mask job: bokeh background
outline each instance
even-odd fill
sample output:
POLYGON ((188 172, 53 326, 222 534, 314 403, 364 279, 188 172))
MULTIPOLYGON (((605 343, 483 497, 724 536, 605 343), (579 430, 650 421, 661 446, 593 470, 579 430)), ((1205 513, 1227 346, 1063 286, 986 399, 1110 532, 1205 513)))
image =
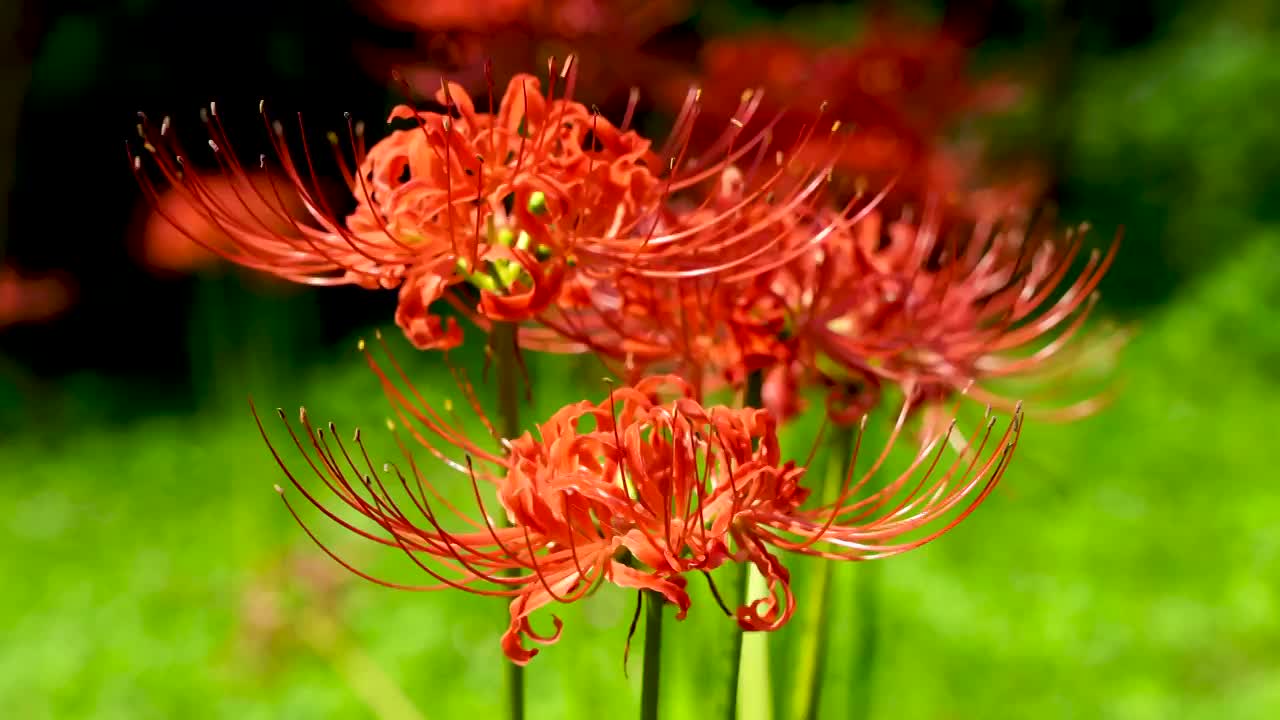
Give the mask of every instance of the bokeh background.
MULTIPOLYGON (((285 118, 300 110, 318 131, 341 128, 345 111, 377 127, 397 95, 385 72, 392 63, 439 50, 416 33, 337 0, 199 4, 147 0, 13 0, 0 6, 0 266, 22 271, 23 294, 0 297, 0 660, 0 718, 414 718, 495 717, 499 711, 501 604, 453 594, 401 594, 351 579, 312 547, 270 490, 280 477, 248 413, 248 395, 263 408, 307 406, 314 417, 379 428, 384 400, 355 349, 355 339, 389 323, 395 296, 355 290, 293 288, 199 259, 159 262, 145 251, 148 211, 124 152, 139 110, 172 116, 200 143, 198 109, 212 100, 248 132, 262 97, 285 118)), ((1276 490, 1274 413, 1280 409, 1280 151, 1271 99, 1280 97, 1280 9, 1260 0, 1081 2, 994 1, 895 3, 896 10, 924 25, 963 28, 975 77, 1002 72, 1024 88, 1015 107, 982 125, 993 158, 1034 161, 1049 181, 1049 197, 1063 221, 1087 220, 1106 238, 1124 226, 1124 248, 1103 287, 1102 319, 1133 327, 1136 336, 1111 367, 1118 399, 1098 415, 1071 425, 1030 423, 1013 469, 988 505, 944 540, 880 565, 876 636, 860 635, 855 607, 837 619, 824 716, 920 718, 1260 718, 1280 716, 1280 499, 1276 490), (850 663, 870 645, 876 659, 868 698, 853 697, 850 663)), ((620 661, 632 596, 606 590, 565 613, 566 636, 529 667, 532 717, 594 717, 636 706, 639 672, 625 678, 620 661)), ((866 4, 724 0, 702 4, 646 42, 646 54, 683 63, 710 37, 765 31, 827 44, 855 41, 870 9, 866 4)), ((672 718, 704 715, 713 648, 696 638, 721 619, 701 588, 689 621, 668 625, 666 711, 672 718)), ((589 371, 572 360, 534 358, 534 418, 576 398, 589 371)), ((444 398, 453 385, 436 357, 413 353, 390 331, 423 391, 444 398)), ((786 718, 786 650, 776 652, 777 717, 786 718)), ((800 422, 788 435, 797 455, 807 451, 816 425, 800 422)), ((338 537, 339 547, 376 566, 390 561, 338 537)))

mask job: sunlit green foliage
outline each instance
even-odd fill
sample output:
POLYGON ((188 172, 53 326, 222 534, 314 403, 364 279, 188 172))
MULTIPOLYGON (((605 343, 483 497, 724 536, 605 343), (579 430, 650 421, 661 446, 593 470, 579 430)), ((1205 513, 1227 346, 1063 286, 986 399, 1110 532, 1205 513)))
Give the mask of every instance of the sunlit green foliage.
MULTIPOLYGON (((943 541, 883 564, 883 636, 872 702, 873 716, 1207 718, 1266 717, 1280 708, 1280 691, 1268 650, 1280 642, 1280 547, 1276 541, 1270 409, 1280 404, 1280 336, 1262 332, 1280 294, 1276 237, 1268 236, 1146 323, 1118 369, 1124 388, 1115 405, 1095 418, 1068 427, 1029 422, 1021 456, 993 501, 943 541)), ((364 652, 426 717, 456 717, 497 708, 502 604, 453 593, 412 595, 350 581, 339 594, 305 595, 303 579, 275 568, 285 561, 323 561, 280 505, 270 486, 281 479, 245 410, 225 414, 152 420, 118 430, 85 429, 50 446, 32 438, 9 438, 0 452, 0 466, 18 471, 3 487, 0 573, 9 580, 0 610, 11 625, 0 653, 0 715, 28 718, 375 717, 350 686, 364 652), (255 638, 246 609, 264 590, 282 594, 277 634, 255 638), (331 606, 344 631, 326 646, 322 608, 331 606)), ((609 588, 565 613, 566 635, 530 667, 532 717, 597 717, 605 708, 630 709, 638 697, 638 666, 624 679, 620 656, 634 598, 609 588)), ((311 416, 381 429, 383 399, 353 350, 298 390, 256 389, 261 407, 309 402, 311 416)), ((664 703, 672 718, 697 717, 706 704, 707 658, 718 657, 698 629, 723 621, 704 588, 695 585, 695 610, 684 624, 670 623, 664 703)), ((539 364, 538 415, 564 400, 563 362, 539 364)), ((370 566, 412 575, 404 560, 328 532, 326 536, 370 566)), ((838 619, 827 701, 843 702, 841 677, 854 639, 838 619)), ((414 358, 427 397, 452 392, 444 373, 414 358)), ((374 448, 391 457, 386 433, 365 430, 374 448)), ((790 441, 799 454, 809 449, 803 424, 790 441)))

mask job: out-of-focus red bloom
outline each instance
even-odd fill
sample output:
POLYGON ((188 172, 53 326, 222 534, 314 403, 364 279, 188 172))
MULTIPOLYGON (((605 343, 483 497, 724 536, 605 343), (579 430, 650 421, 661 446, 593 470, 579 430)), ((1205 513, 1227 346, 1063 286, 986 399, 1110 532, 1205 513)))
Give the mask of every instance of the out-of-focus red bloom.
MULTIPOLYGON (((907 215, 888 223, 880 212, 874 212, 807 258, 792 264, 779 284, 793 311, 794 330, 802 362, 776 377, 775 399, 783 403, 807 373, 834 379, 833 416, 848 421, 864 412, 866 403, 875 403, 881 381, 905 387, 919 406, 928 407, 962 391, 980 401, 1007 408, 1014 404, 987 389, 987 380, 1042 372, 1049 363, 1070 358, 1071 341, 1082 327, 1097 299, 1096 290, 1119 248, 1116 241, 1105 254, 1094 250, 1078 274, 1070 279, 1083 247, 1084 227, 1060 237, 1026 223, 1026 218, 985 200, 983 208, 948 215, 939 204, 928 204, 918 221, 907 215), (842 418, 839 405, 849 405, 842 418)), ((1096 406, 1093 400, 1052 412, 1061 418, 1076 417, 1096 406)))
POLYGON ((1017 94, 1011 83, 996 81, 973 83, 965 72, 966 51, 962 45, 943 31, 917 28, 888 17, 875 16, 863 36, 844 45, 819 48, 775 34, 710 39, 703 48, 700 69, 694 74, 669 72, 661 97, 672 102, 691 81, 706 87, 708 112, 729 112, 741 87, 759 87, 763 92, 767 109, 789 109, 788 119, 776 128, 782 142, 820 121, 812 110, 825 107, 824 117, 840 121, 854 131, 837 147, 814 142, 805 151, 819 155, 834 155, 837 167, 848 174, 899 178, 901 189, 951 192, 961 186, 965 167, 943 146, 944 134, 965 114, 995 110, 1008 105, 1017 94))
MULTIPOLYGON (((161 273, 192 273, 209 267, 220 261, 219 254, 208 248, 217 248, 223 253, 235 251, 234 243, 222 226, 210 218, 202 208, 192 205, 188 196, 179 189, 170 188, 158 197, 145 220, 135 252, 140 262, 150 270, 161 273)), ((284 187, 284 179, 261 172, 248 174, 244 178, 210 177, 204 183, 204 201, 225 209, 227 224, 235 218, 235 226, 262 225, 276 232, 290 232, 298 219, 305 217, 307 211, 297 197, 287 195, 280 197, 285 205, 279 208, 265 199, 273 197, 273 187, 284 187)))
POLYGON ((0 270, 0 329, 15 325, 44 322, 58 316, 70 306, 74 298, 73 286, 68 277, 60 273, 26 274, 11 266, 2 266, 0 270))
POLYGON ((461 30, 482 33, 509 27, 520 28, 533 35, 575 38, 641 25, 648 26, 654 22, 653 18, 678 14, 685 3, 660 0, 656 2, 585 0, 498 0, 494 2, 478 3, 461 0, 369 0, 363 4, 374 14, 392 22, 428 32, 435 31, 461 30))
POLYGON ((365 4, 372 12, 393 22, 424 28, 453 28, 479 31, 518 22, 531 13, 531 0, 497 0, 493 2, 479 3, 447 0, 416 2, 401 2, 373 0, 365 4))
POLYGON ((571 52, 587 60, 579 82, 606 95, 624 80, 622 72, 634 73, 637 65, 646 63, 638 48, 659 30, 687 16, 689 3, 684 0, 505 0, 489 3, 377 0, 367 0, 361 4, 376 20, 415 31, 422 42, 411 52, 399 53, 382 48, 362 47, 358 53, 375 76, 384 77, 395 71, 412 89, 429 96, 445 77, 469 89, 482 89, 485 79, 479 69, 488 62, 504 76, 543 62, 548 57, 571 52))
MULTIPOLYGON (((696 390, 675 376, 651 377, 612 392, 604 403, 579 402, 565 407, 531 433, 501 441, 507 452, 492 452, 424 402, 415 390, 402 391, 372 360, 403 427, 438 458, 471 477, 481 519, 461 511, 433 487, 406 449, 407 472, 389 464, 381 474, 369 463, 357 432, 358 453, 349 452, 330 424, 329 432, 315 429, 302 412, 305 437, 292 436, 299 449, 316 457, 307 463, 347 510, 335 511, 289 473, 298 490, 325 515, 358 535, 402 551, 438 584, 411 586, 374 578, 354 568, 321 544, 336 560, 358 574, 390 587, 425 591, 451 587, 482 595, 510 597, 511 623, 501 643, 510 660, 523 665, 537 653, 523 642, 550 643, 559 638, 560 620, 551 634, 537 634, 530 625, 529 614, 553 602, 575 602, 601 583, 661 592, 684 616, 691 602, 685 587, 687 573, 709 571, 727 562, 751 562, 768 578, 769 595, 736 609, 737 622, 747 630, 774 630, 786 623, 796 608, 787 570, 775 553, 778 549, 837 560, 864 560, 895 555, 928 542, 957 524, 985 499, 1006 468, 1020 432, 1020 413, 1001 436, 993 436, 994 417, 950 464, 940 462, 949 428, 924 449, 901 476, 875 488, 869 483, 886 458, 888 448, 856 483, 851 469, 839 498, 821 507, 806 508, 805 468, 782 459, 774 419, 766 410, 705 407, 692 398, 696 390), (511 527, 498 527, 482 487, 492 487, 511 527), (391 474, 410 502, 397 501, 381 476, 391 474), (345 518, 352 512, 377 526, 376 532, 345 518), (448 450, 466 453, 466 467, 449 458, 448 450)), ((903 412, 892 436, 896 438, 907 413, 903 412)))

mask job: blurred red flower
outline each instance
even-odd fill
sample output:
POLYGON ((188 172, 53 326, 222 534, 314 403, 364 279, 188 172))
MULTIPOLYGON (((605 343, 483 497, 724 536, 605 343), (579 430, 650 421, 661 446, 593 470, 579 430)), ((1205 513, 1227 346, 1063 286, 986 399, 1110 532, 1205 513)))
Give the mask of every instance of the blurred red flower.
POLYGON ((11 266, 0 266, 0 329, 21 324, 36 324, 53 319, 69 308, 74 299, 74 287, 69 276, 56 272, 34 274, 21 271, 11 266))
POLYGON ((241 177, 215 176, 203 179, 199 204, 192 204, 190 195, 180 188, 170 188, 151 200, 133 252, 140 263, 151 271, 162 274, 187 274, 201 271, 220 262, 220 255, 234 252, 235 244, 232 235, 244 227, 260 225, 274 232, 287 232, 307 213, 303 201, 285 190, 292 187, 285 178, 265 172, 247 173, 241 177))
POLYGON ((391 26, 414 30, 420 45, 411 51, 395 51, 373 46, 358 47, 358 54, 371 73, 380 78, 395 73, 411 90, 428 97, 445 81, 454 82, 470 90, 482 90, 486 78, 480 69, 487 63, 504 77, 547 62, 547 58, 574 54, 586 61, 578 83, 604 96, 627 83, 641 65, 651 64, 639 48, 658 31, 688 16, 690 8, 688 0, 502 0, 490 3, 420 0, 367 0, 357 3, 372 17, 391 26))
POLYGON ((839 143, 812 142, 805 149, 819 156, 833 155, 837 169, 850 176, 868 176, 877 182, 894 176, 902 190, 947 193, 960 189, 968 170, 964 159, 947 148, 946 135, 964 116, 1006 108, 1019 96, 1015 85, 1002 80, 973 81, 966 73, 967 49, 947 32, 920 27, 885 15, 873 15, 863 35, 842 45, 818 47, 778 34, 762 34, 708 39, 697 70, 667 69, 659 86, 659 98, 674 103, 691 83, 704 88, 708 114, 730 112, 743 89, 764 93, 764 113, 785 109, 788 117, 774 131, 783 143, 815 126, 839 121, 848 132, 839 143))

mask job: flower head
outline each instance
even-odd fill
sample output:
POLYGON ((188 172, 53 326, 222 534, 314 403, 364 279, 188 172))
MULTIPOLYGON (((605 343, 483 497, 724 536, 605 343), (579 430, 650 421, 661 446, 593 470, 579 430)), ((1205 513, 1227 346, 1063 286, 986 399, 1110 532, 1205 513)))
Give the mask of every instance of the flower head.
MULTIPOLYGON (((954 213, 937 203, 929 203, 918 220, 909 211, 889 222, 878 209, 802 261, 793 264, 779 285, 794 313, 798 352, 805 362, 792 369, 798 374, 813 371, 875 400, 881 381, 901 385, 923 408, 944 401, 953 393, 963 392, 980 401, 1011 409, 1013 403, 986 388, 989 380, 1044 371, 1050 363, 1072 359, 1072 339, 1080 331, 1097 299, 1096 289, 1115 256, 1118 241, 1104 253, 1094 250, 1073 280, 1072 272, 1084 246, 1085 226, 1060 236, 1021 221, 1016 213, 954 213)), ((1097 404, 1090 400, 1055 412, 1060 417, 1075 417, 1097 404)))
MULTIPOLYGON (((443 110, 421 111, 401 105, 390 114, 393 122, 408 123, 365 151, 362 127, 348 125, 357 168, 353 174, 341 153, 334 154, 355 203, 355 211, 340 216, 319 188, 313 159, 304 138, 302 158, 290 154, 281 124, 267 122, 284 181, 260 188, 232 153, 216 107, 204 114, 213 150, 224 172, 212 182, 189 164, 166 119, 157 131, 144 120, 139 127, 157 167, 200 220, 231 238, 231 247, 210 247, 232 261, 298 282, 400 288, 399 324, 419 348, 448 348, 461 342, 460 329, 429 315, 428 306, 446 296, 485 323, 526 321, 537 316, 558 299, 565 281, 580 272, 603 278, 634 268, 651 273, 656 265, 685 272, 713 240, 721 243, 732 216, 726 212, 706 218, 700 226, 721 229, 716 237, 676 243, 698 233, 699 227, 655 236, 675 199, 715 180, 722 168, 768 145, 767 129, 750 140, 737 140, 756 107, 745 100, 721 139, 695 160, 688 159, 688 140, 698 113, 698 93, 692 90, 668 142, 660 150, 628 127, 631 110, 619 127, 570 97, 576 70, 572 57, 550 78, 546 95, 536 77, 515 76, 491 112, 481 112, 460 85, 442 84, 434 99, 443 110), (288 200, 295 198, 308 209, 309 223, 287 215, 288 200), (462 285, 479 295, 474 305, 455 296, 462 285), (230 198, 218 189, 224 176, 235 186, 230 198), (244 210, 261 206, 268 212, 248 213, 244 210)), ((139 157, 133 164, 146 193, 158 197, 139 157)))
POLYGON ((390 464, 377 473, 356 434, 360 452, 350 452, 333 430, 315 429, 302 411, 303 437, 292 435, 298 447, 316 457, 307 464, 343 506, 377 526, 374 532, 345 518, 289 473, 298 490, 328 517, 364 538, 401 550, 437 584, 413 586, 372 578, 325 548, 339 562, 363 576, 391 587, 424 591, 450 587, 478 594, 510 597, 511 622, 501 644, 510 660, 523 664, 537 654, 525 642, 550 643, 560 637, 561 621, 549 635, 535 632, 529 615, 546 604, 579 600, 600 583, 659 592, 684 616, 690 605, 685 575, 710 571, 727 562, 752 562, 769 581, 769 595, 736 609, 737 620, 745 629, 774 630, 786 623, 796 608, 787 570, 775 553, 780 550, 837 559, 862 560, 898 554, 931 540, 959 522, 985 498, 1004 471, 1020 431, 1020 415, 992 444, 992 420, 951 463, 941 463, 945 435, 923 450, 903 475, 872 490, 869 484, 888 453, 887 447, 865 476, 855 481, 852 469, 838 498, 821 507, 809 507, 804 467, 782 458, 775 419, 765 410, 704 406, 695 400, 693 388, 675 376, 656 376, 612 391, 606 401, 572 403, 521 437, 502 439, 503 452, 488 450, 423 401, 414 389, 404 390, 372 360, 399 419, 392 429, 404 428, 433 455, 470 478, 480 518, 460 510, 432 485, 404 445, 406 468, 390 464), (407 500, 397 501, 384 477, 392 476, 407 500), (467 454, 465 464, 450 458, 449 449, 467 454), (489 488, 497 496, 497 508, 484 501, 489 488), (505 515, 506 525, 494 521, 494 513, 505 515))

